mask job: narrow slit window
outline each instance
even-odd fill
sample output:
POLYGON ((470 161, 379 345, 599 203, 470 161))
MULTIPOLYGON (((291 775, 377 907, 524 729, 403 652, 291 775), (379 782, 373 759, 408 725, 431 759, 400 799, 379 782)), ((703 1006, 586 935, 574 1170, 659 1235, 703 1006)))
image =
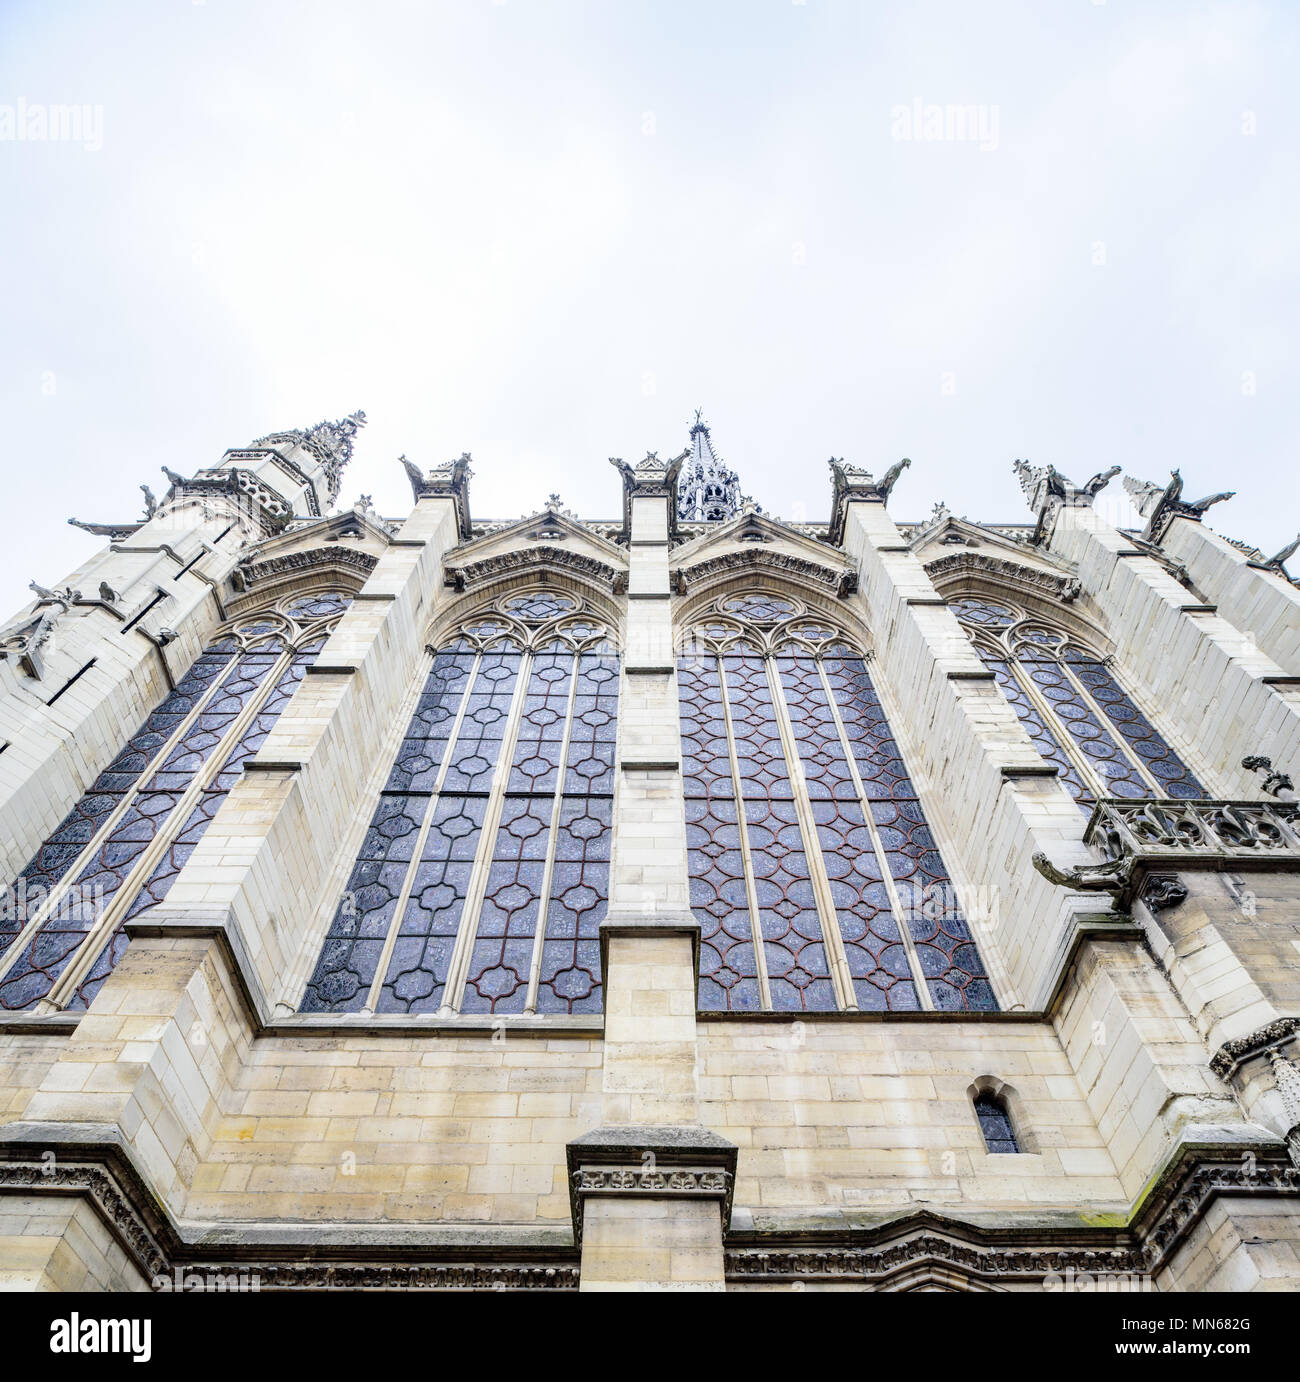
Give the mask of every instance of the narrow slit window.
POLYGON ((994 1094, 985 1091, 974 1098, 974 1106, 987 1152, 995 1154, 1016 1153, 1020 1150, 1008 1112, 1003 1102, 994 1094))

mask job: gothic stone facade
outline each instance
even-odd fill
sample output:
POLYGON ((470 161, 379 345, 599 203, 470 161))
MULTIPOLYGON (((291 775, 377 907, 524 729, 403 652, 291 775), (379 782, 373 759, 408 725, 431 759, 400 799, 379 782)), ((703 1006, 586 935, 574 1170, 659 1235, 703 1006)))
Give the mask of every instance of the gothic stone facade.
POLYGON ((471 518, 468 457, 428 471, 404 459, 414 505, 402 520, 332 507, 363 415, 262 438, 170 484, 138 522, 86 526, 108 546, 0 631, 0 838, 9 888, 0 929, 0 1276, 8 1287, 151 1290, 173 1279, 253 1281, 262 1288, 1045 1290, 1080 1274, 1166 1291, 1300 1288, 1300 819, 1286 775, 1300 744, 1300 596, 1283 562, 1213 534, 1180 488, 1128 481, 1146 527, 1118 532, 1093 505, 1109 474, 1083 484, 1022 464, 1027 523, 895 522, 887 505, 894 478, 831 462, 829 524, 787 524, 745 500, 698 417, 682 456, 623 464, 621 516, 584 522, 559 505, 514 523, 471 518))

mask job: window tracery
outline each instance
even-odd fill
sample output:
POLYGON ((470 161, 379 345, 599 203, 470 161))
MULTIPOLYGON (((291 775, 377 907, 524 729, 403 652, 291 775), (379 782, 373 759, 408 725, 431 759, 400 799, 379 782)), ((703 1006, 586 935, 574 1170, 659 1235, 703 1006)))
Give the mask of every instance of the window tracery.
POLYGON ((702 926, 699 1003, 704 1010, 993 1010, 997 1004, 966 921, 875 691, 863 651, 844 630, 791 595, 760 591, 713 600, 690 628, 678 664, 692 907, 702 926))
POLYGON ((587 1013, 601 1010, 599 928, 608 900, 619 660, 607 624, 576 596, 549 590, 508 595, 473 613, 441 642, 303 998, 303 1011, 519 1013, 587 1013))
POLYGON ((967 632, 1043 757, 1058 767, 1061 779, 1083 809, 1090 810, 1099 797, 1195 799, 1207 796, 1194 774, 1160 735, 1112 673, 1109 661, 1065 630, 1007 600, 971 596, 948 601, 967 632))
POLYGON ((275 605, 234 620, 211 642, 44 843, 11 886, 0 919, 0 1008, 24 1009, 43 1001, 67 1010, 86 1007, 127 948, 126 922, 163 900, 250 757, 255 754, 352 597, 325 591, 284 596, 275 605))

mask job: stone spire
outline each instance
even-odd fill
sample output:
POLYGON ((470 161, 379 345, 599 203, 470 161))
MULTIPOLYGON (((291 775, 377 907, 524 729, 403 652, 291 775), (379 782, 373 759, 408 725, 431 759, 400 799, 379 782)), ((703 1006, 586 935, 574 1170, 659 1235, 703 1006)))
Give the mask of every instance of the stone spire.
POLYGON ((694 425, 690 428, 691 451, 678 476, 677 493, 677 517, 679 522, 722 522, 738 516, 744 505, 751 502, 748 496, 742 495, 738 475, 726 467, 713 451, 708 425, 702 420, 701 409, 696 409, 694 425))
POLYGON ((297 429, 268 435, 253 442, 253 447, 282 445, 300 446, 309 452, 324 470, 328 489, 328 503, 332 505, 337 499, 340 490, 342 471, 351 459, 353 444, 357 433, 366 423, 365 411, 359 410, 344 419, 333 421, 323 420, 305 429, 297 429))

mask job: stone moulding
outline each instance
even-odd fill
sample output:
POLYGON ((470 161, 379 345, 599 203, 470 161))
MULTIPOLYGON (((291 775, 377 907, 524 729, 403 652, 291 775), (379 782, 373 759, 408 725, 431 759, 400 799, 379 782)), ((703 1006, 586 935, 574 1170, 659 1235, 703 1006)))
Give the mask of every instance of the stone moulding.
POLYGON ((621 594, 626 590, 627 574, 592 557, 569 549, 551 545, 539 545, 533 547, 501 553, 477 562, 462 565, 448 564, 444 565, 444 584, 460 592, 471 591, 507 576, 548 572, 586 578, 612 594, 621 594))
MULTIPOLYGON (((576 1289, 580 1273, 577 1246, 486 1241, 470 1250, 432 1242, 439 1225, 421 1233, 357 1234, 357 1239, 289 1237, 299 1225, 285 1225, 270 1238, 265 1225, 227 1226, 221 1246, 182 1234, 162 1210, 118 1143, 60 1140, 54 1127, 28 1124, 26 1138, 0 1143, 0 1193, 74 1195, 88 1202, 149 1284, 165 1278, 168 1290, 191 1274, 211 1278, 255 1277, 258 1290, 402 1289, 467 1290, 576 1289)), ((1233 1144, 1229 1155, 1222 1145, 1185 1146, 1131 1222, 1117 1227, 1006 1227, 990 1230, 924 1211, 870 1229, 788 1233, 751 1231, 729 1235, 725 1250, 728 1281, 852 1281, 886 1290, 901 1275, 942 1266, 963 1282, 1039 1284, 1051 1272, 1152 1274, 1165 1264, 1213 1201, 1221 1196, 1300 1197, 1300 1171, 1290 1165, 1280 1143, 1233 1144)), ((580 1230, 582 1201, 596 1194, 704 1198, 718 1201, 725 1225, 729 1217, 736 1148, 702 1127, 599 1129, 569 1144, 571 1199, 580 1230)))
POLYGON ((665 1199, 703 1199, 718 1202, 724 1233, 730 1221, 738 1150, 734 1144, 699 1125, 599 1127, 566 1144, 570 1199, 575 1241, 581 1243, 585 1202, 594 1195, 665 1199))
POLYGON ((856 571, 828 566, 790 554, 758 548, 730 552, 672 571, 672 586, 675 594, 684 595, 729 576, 741 574, 768 575, 777 579, 793 578, 818 588, 840 599, 857 592, 858 578, 856 571))
POLYGON ((470 1290, 577 1289, 578 1263, 575 1249, 505 1244, 460 1250, 431 1242, 401 1246, 388 1239, 369 1242, 294 1242, 279 1235, 276 1241, 258 1240, 258 1227, 242 1232, 236 1224, 226 1225, 220 1250, 214 1252, 212 1243, 187 1240, 164 1213, 120 1147, 112 1143, 60 1143, 54 1138, 41 1140, 39 1152, 32 1140, 0 1143, 0 1194, 76 1195, 88 1202, 151 1287, 164 1278, 168 1288, 194 1274, 201 1278, 256 1278, 256 1290, 378 1289, 470 1290), (40 1159, 47 1150, 54 1153, 53 1160, 40 1159))
POLYGON ((752 1281, 855 1281, 887 1291, 893 1279, 938 1267, 978 1283, 1038 1284, 1052 1274, 1076 1273, 1150 1276, 1164 1266, 1213 1201, 1222 1196, 1300 1196, 1300 1172, 1290 1164, 1281 1145, 1237 1148, 1238 1156, 1224 1157, 1222 1148, 1188 1147, 1158 1183, 1147 1203, 1127 1225, 1113 1228, 1003 1228, 989 1230, 925 1211, 872 1228, 828 1234, 749 1233, 733 1235, 725 1249, 726 1279, 737 1284, 752 1281), (1239 1153, 1251 1151, 1253 1163, 1239 1153))

